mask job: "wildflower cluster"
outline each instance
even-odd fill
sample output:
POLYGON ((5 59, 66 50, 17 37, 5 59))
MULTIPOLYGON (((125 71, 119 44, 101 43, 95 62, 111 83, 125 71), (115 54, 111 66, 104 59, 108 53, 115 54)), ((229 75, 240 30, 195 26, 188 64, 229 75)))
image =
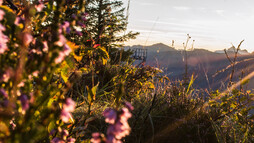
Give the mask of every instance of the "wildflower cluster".
MULTIPOLYGON (((1 24, 0 25, 0 54, 2 54, 9 48, 7 46, 8 38, 5 34, 4 36, 3 30, 4 32, 6 30, 4 26, 1 24)), ((4 18, 5 12, 4 11, 0 9, 0 23, 4 18)), ((1 0, 0 2, 0 6, 1 6, 3 1, 1 0)))
POLYGON ((65 57, 69 55, 71 51, 71 48, 67 45, 67 41, 63 34, 63 30, 68 32, 70 30, 68 30, 70 25, 69 22, 65 21, 67 22, 63 22, 65 23, 61 25, 59 31, 58 30, 59 34, 59 39, 56 43, 55 41, 55 45, 60 46, 58 47, 63 47, 63 51, 60 51, 58 56, 55 60, 55 64, 56 62, 57 64, 62 62, 63 61, 65 57))
POLYGON ((69 120, 70 118, 71 120, 72 116, 70 112, 73 112, 75 109, 75 103, 71 98, 67 98, 65 103, 63 104, 63 108, 61 112, 60 118, 61 118, 63 122, 67 123, 69 120))
MULTIPOLYGON (((74 143, 75 141, 75 139, 73 138, 68 138, 69 132, 67 130, 63 129, 59 129, 60 136, 58 137, 53 138, 51 141, 51 143, 74 143)), ((50 134, 52 135, 56 134, 56 130, 52 130, 50 134)))
POLYGON ((132 105, 128 102, 126 102, 125 105, 125 107, 118 111, 115 110, 110 108, 105 109, 104 113, 103 111, 103 115, 105 118, 105 122, 109 123, 109 126, 107 130, 107 137, 105 138, 99 133, 93 133, 92 136, 91 142, 95 143, 99 143, 102 141, 106 142, 107 143, 121 143, 121 139, 129 135, 131 129, 128 123, 128 119, 131 118, 132 114, 129 111, 134 109, 132 105))

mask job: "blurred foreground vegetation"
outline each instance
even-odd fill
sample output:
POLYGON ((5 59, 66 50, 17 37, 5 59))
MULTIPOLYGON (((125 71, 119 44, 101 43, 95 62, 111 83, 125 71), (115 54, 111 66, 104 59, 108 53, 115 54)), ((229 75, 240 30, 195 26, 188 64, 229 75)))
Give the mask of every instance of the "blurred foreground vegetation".
MULTIPOLYGON (((123 1, 95 0, 50 1, 38 0, 30 1, 0 1, 0 22, 0 107, 0 142, 121 142, 149 142, 153 143, 170 142, 254 142, 254 124, 253 104, 254 96, 253 91, 242 88, 254 74, 251 74, 239 81, 231 81, 226 90, 219 89, 215 91, 204 89, 194 89, 195 78, 186 74, 184 80, 173 81, 161 75, 162 71, 157 68, 148 66, 144 63, 133 65, 132 51, 123 51, 123 45, 125 41, 135 38, 139 34, 131 32, 126 33, 128 16, 124 15, 123 1), (118 122, 125 126, 116 126, 118 122), (113 131, 108 129, 114 126, 113 131), (122 133, 120 138, 117 133, 122 133)), ((234 75, 232 70, 231 78, 234 75)))

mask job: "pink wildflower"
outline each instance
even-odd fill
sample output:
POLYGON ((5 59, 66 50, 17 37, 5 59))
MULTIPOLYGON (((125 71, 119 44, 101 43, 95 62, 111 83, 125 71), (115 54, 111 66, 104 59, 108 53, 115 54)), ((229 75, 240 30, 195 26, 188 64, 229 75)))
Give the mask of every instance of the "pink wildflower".
POLYGON ((115 110, 108 108, 104 110, 103 115, 105 118, 105 122, 109 123, 110 124, 114 124, 116 120, 117 116, 117 114, 115 110))
POLYGON ((125 106, 130 110, 134 110, 134 108, 131 104, 130 102, 125 102, 125 106))
POLYGON ((27 33, 26 33, 22 36, 25 36, 23 38, 23 42, 25 46, 28 46, 33 40, 33 36, 31 34, 27 33))
POLYGON ((5 82, 8 82, 12 74, 12 70, 10 68, 8 69, 7 69, 3 75, 2 74, 1 80, 5 82))
POLYGON ((120 140, 122 138, 128 135, 129 135, 130 131, 130 128, 127 122, 123 122, 123 123, 119 121, 114 125, 114 130, 113 134, 115 135, 115 138, 120 140))
POLYGON ((107 143, 121 143, 121 139, 126 136, 130 134, 130 131, 131 129, 128 123, 128 119, 132 116, 130 112, 129 113, 129 109, 133 109, 132 105, 130 103, 126 102, 125 105, 126 107, 121 109, 121 112, 118 113, 118 115, 115 115, 116 113, 117 112, 112 109, 106 109, 103 113, 106 119, 105 118, 105 122, 111 123, 110 124, 107 130, 107 143))
POLYGON ((120 120, 124 121, 125 122, 132 116, 128 109, 129 108, 122 108, 122 114, 120 116, 120 120))
POLYGON ((91 142, 94 143, 100 143, 101 141, 100 133, 96 132, 98 133, 93 133, 92 136, 91 142))
POLYGON ((23 94, 20 96, 21 106, 22 104, 22 110, 25 111, 28 109, 29 109, 29 101, 27 95, 23 94))
POLYGON ((71 49, 66 43, 64 46, 64 50, 60 52, 59 53, 58 57, 55 59, 55 63, 59 64, 60 63, 64 60, 65 56, 68 56, 70 54, 71 50, 71 49))
POLYGON ((4 0, 0 0, 0 5, 2 5, 3 1, 4 0))
POLYGON ((14 24, 18 26, 20 21, 20 17, 16 17, 15 22, 14 20, 14 24))
POLYGON ((75 109, 75 103, 71 98, 67 98, 65 103, 63 104, 63 108, 61 112, 60 117, 61 118, 63 122, 67 123, 72 116, 70 112, 73 112, 75 109))
POLYGON ((7 36, 3 34, 3 31, 5 31, 5 27, 1 24, 0 25, 0 54, 2 54, 8 49, 7 44, 8 40, 9 40, 7 36))
POLYGON ((67 143, 75 143, 76 140, 73 138, 68 138, 67 141, 67 143))
POLYGON ((60 47, 62 47, 67 41, 64 36, 65 35, 60 34, 59 37, 59 41, 55 42, 55 46, 56 45, 60 47))
POLYGON ((39 12, 41 12, 43 10, 44 6, 44 4, 40 2, 40 4, 36 5, 35 6, 36 10, 39 12))
POLYGON ((64 143, 66 142, 57 137, 55 137, 52 141, 51 139, 51 143, 64 143))
POLYGON ((63 106, 63 110, 70 112, 73 112, 75 109, 75 103, 71 98, 67 98, 65 104, 63 106))
POLYGON ((113 136, 115 135, 109 135, 108 134, 106 143, 115 143, 116 141, 115 137, 113 136))
POLYGON ((80 18, 84 21, 86 21, 87 20, 85 15, 84 15, 80 18))
POLYGON ((58 56, 55 60, 56 65, 57 64, 61 63, 64 59, 65 58, 65 54, 62 52, 60 52, 58 56))
POLYGON ((68 56, 70 53, 71 52, 71 48, 66 44, 64 46, 64 50, 63 51, 66 56, 68 56))
POLYGON ((69 33, 69 29, 70 23, 67 21, 66 21, 62 24, 61 28, 68 33, 69 33))
POLYGON ((48 47, 47 41, 43 41, 42 44, 43 42, 43 47, 42 51, 45 52, 47 52, 49 48, 48 47))
POLYGON ((39 71, 37 70, 35 71, 31 74, 35 77, 37 77, 39 73, 39 71))
POLYGON ((1 32, 6 30, 6 28, 2 25, 0 23, 0 30, 1 32))
POLYGON ((63 138, 66 138, 69 134, 69 132, 68 131, 64 129, 63 131, 62 129, 62 134, 63 138))
POLYGON ((16 124, 14 122, 14 118, 9 121, 11 122, 9 122, 12 129, 13 131, 16 127, 16 124))
POLYGON ((4 11, 0 9, 0 21, 3 20, 5 13, 4 11))
POLYGON ((24 81, 22 81, 16 86, 19 87, 24 87, 25 84, 24 81))
POLYGON ((8 94, 6 92, 2 87, 0 90, 0 94, 4 96, 6 98, 8 98, 8 94))
POLYGON ((61 118, 63 122, 67 123, 71 117, 71 114, 69 112, 62 110, 60 115, 60 119, 61 118))

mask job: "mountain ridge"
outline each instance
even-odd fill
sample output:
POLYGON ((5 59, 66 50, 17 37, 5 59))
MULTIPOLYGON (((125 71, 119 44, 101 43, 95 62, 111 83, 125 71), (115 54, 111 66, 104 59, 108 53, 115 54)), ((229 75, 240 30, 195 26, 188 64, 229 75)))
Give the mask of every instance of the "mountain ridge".
MULTIPOLYGON (((124 48, 126 49, 141 48, 146 49, 151 52, 155 52, 160 53, 158 52, 173 51, 183 51, 183 49, 176 49, 175 47, 169 46, 165 44, 161 43, 157 43, 155 44, 150 45, 146 46, 142 45, 138 44, 140 45, 125 46, 124 48)), ((196 50, 209 52, 221 54, 225 54, 225 51, 223 50, 218 50, 212 51, 202 48, 195 48, 192 50, 190 51, 196 50)), ((249 52, 245 49, 241 49, 237 52, 241 55, 252 54, 249 52)), ((236 53, 234 52, 237 50, 233 48, 235 47, 231 47, 227 49, 226 50, 228 54, 236 53)), ((191 50, 186 50, 189 51, 191 50)))
MULTIPOLYGON (((195 81, 195 87, 217 89, 224 85, 221 83, 227 84, 229 81, 229 76, 232 70, 232 67, 230 67, 230 63, 227 57, 224 52, 222 53, 213 52, 206 49, 195 49, 187 52, 188 68, 189 75, 193 74, 197 77, 195 81)), ((170 79, 175 80, 182 79, 185 72, 185 66, 184 51, 173 48, 164 44, 160 43, 148 46, 143 46, 139 45, 128 47, 129 49, 136 48, 141 48, 148 49, 147 54, 146 65, 148 65, 162 69, 165 72, 162 74, 168 76, 170 79)), ((243 71, 245 75, 249 75, 249 71, 254 71, 254 53, 250 53, 246 54, 238 54, 235 67, 235 72, 234 81, 239 81, 238 77, 242 76, 241 75, 243 71)), ((231 53, 229 48, 228 58, 234 59, 235 54, 231 53)), ((250 80, 250 85, 254 85, 254 79, 250 80)), ((135 62, 139 64, 139 61, 135 62)))

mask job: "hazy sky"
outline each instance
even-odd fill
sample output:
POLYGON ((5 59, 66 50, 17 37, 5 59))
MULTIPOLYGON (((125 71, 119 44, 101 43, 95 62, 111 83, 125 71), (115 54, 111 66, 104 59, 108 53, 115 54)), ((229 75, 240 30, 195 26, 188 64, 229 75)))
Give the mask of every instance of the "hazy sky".
MULTIPOLYGON (((133 44, 149 45, 160 42, 169 45, 175 40, 175 48, 182 48, 182 43, 186 41, 188 32, 192 38, 195 41, 194 48, 205 48, 212 51, 231 47, 231 43, 237 46, 241 40, 246 39, 241 48, 250 51, 254 51, 254 0, 131 0, 130 5, 130 12, 128 30, 139 32, 141 33, 136 40, 129 41, 125 45, 135 45, 133 44)), ((126 5, 129 0, 123 0, 126 5)))

